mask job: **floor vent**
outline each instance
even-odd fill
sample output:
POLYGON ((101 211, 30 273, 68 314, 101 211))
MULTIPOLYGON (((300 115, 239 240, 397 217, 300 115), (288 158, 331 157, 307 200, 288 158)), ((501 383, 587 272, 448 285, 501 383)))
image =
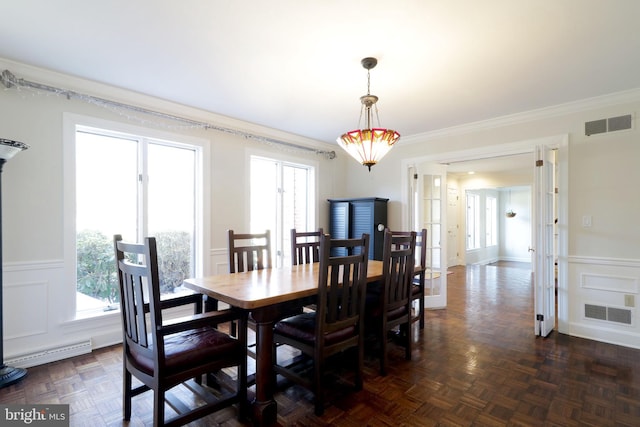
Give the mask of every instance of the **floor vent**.
POLYGON ((585 317, 591 319, 602 320, 631 325, 632 321, 631 316, 631 310, 618 308, 594 305, 589 304, 585 304, 585 317))
POLYGON ((588 122, 585 122, 585 135, 588 136, 596 134, 611 132, 630 129, 632 128, 632 114, 620 116, 605 119, 601 119, 588 122))

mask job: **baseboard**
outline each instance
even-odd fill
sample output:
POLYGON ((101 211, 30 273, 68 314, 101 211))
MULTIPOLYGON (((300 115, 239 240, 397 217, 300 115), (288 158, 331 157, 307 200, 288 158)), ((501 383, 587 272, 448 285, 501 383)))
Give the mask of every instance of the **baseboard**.
POLYGON ((10 366, 21 368, 27 368, 53 362, 64 359, 89 353, 92 351, 92 345, 90 340, 79 342, 63 346, 47 349, 34 352, 6 359, 4 363, 10 366))

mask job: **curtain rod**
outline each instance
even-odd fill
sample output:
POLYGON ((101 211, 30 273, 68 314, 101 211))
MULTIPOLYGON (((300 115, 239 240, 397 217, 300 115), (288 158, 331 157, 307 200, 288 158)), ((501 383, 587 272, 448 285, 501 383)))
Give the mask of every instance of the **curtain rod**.
POLYGON ((176 121, 194 127, 217 131, 259 141, 264 143, 280 145, 294 149, 312 152, 316 154, 323 155, 328 159, 334 159, 336 155, 335 151, 330 151, 320 150, 309 147, 258 135, 249 132, 233 129, 169 114, 127 104, 52 86, 26 80, 21 78, 17 78, 13 73, 5 69, 0 76, 0 80, 7 89, 15 87, 20 88, 29 88, 53 93, 64 96, 68 99, 75 98, 90 103, 101 106, 132 111, 148 115, 162 119, 176 121))

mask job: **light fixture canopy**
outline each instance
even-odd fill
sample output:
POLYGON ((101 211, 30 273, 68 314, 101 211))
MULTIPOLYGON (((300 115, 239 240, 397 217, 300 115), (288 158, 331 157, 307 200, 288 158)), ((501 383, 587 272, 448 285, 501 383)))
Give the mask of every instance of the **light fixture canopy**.
POLYGON ((397 131, 380 127, 377 106, 378 97, 370 94, 370 70, 377 65, 377 59, 372 57, 368 57, 361 60, 361 64, 367 71, 367 94, 359 98, 362 105, 360 119, 362 119, 363 112, 365 116, 365 127, 362 129, 358 129, 346 132, 337 139, 338 144, 355 159, 370 170, 372 166, 379 162, 390 150, 400 137, 400 135, 397 131), (371 127, 372 117, 372 108, 375 109, 376 116, 378 120, 378 127, 371 127))

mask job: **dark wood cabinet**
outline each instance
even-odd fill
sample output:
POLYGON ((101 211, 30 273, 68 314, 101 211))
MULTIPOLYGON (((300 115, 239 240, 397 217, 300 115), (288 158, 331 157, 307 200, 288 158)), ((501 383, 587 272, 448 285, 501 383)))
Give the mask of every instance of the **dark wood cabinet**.
POLYGON ((333 238, 351 238, 360 237, 364 233, 370 234, 369 259, 382 260, 383 250, 384 229, 387 225, 387 205, 388 199, 380 198, 353 198, 351 199, 329 199, 330 206, 329 217, 329 232, 333 238))

